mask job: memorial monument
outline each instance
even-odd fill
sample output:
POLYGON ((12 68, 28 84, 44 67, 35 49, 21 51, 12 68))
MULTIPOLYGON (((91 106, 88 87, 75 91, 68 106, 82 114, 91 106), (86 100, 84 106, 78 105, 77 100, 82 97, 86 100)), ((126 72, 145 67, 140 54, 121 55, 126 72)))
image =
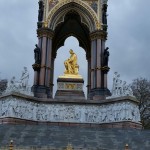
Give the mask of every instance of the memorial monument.
MULTIPOLYGON (((32 65, 34 70, 34 84, 32 87, 33 96, 29 91, 28 82, 29 76, 26 66, 21 75, 20 81, 16 81, 15 77, 12 78, 4 94, 9 96, 2 97, 0 103, 1 104, 0 115, 3 122, 8 117, 31 121, 40 122, 58 123, 62 122, 65 124, 69 123, 82 125, 85 124, 88 126, 92 124, 96 126, 105 127, 114 127, 116 126, 120 128, 127 127, 141 128, 140 115, 138 107, 138 103, 129 87, 119 79, 120 75, 116 72, 113 81, 112 97, 107 87, 107 74, 110 68, 108 67, 109 55, 108 47, 105 46, 105 42, 107 38, 107 17, 106 13, 107 9, 107 0, 99 0, 97 3, 97 9, 91 5, 87 1, 75 0, 77 1, 72 0, 56 1, 52 5, 51 1, 43 0, 39 0, 39 12, 37 33, 39 41, 34 50, 34 55, 35 63, 32 65), (87 87, 88 91, 87 100, 85 98, 83 87, 84 81, 81 75, 79 75, 79 65, 77 60, 77 56, 71 48, 69 52, 71 56, 64 61, 65 70, 64 75, 60 75, 57 80, 57 90, 54 99, 52 95, 53 91, 54 61, 59 47, 63 45, 65 38, 73 34, 78 39, 80 44, 85 50, 88 63, 88 83, 87 87), (10 91, 24 94, 24 96, 10 96, 11 92, 10 91)), ((7 122, 9 122, 8 118, 7 122)))
MULTIPOLYGON (((91 131, 90 136, 96 131, 102 128, 121 128, 119 129, 128 128, 140 129, 142 128, 138 106, 138 102, 134 96, 130 88, 126 86, 126 82, 122 82, 120 79, 120 75, 116 72, 114 76, 113 83, 112 96, 107 86, 107 74, 110 69, 108 65, 109 57, 109 53, 108 48, 105 43, 107 39, 107 0, 90 1, 82 0, 61 0, 59 1, 55 0, 51 1, 47 0, 39 0, 39 13, 37 27, 38 42, 34 51, 35 63, 32 65, 34 70, 34 82, 32 89, 34 96, 26 94, 26 92, 19 92, 14 91, 11 93, 6 92, 3 96, 0 97, 0 124, 12 123, 19 124, 37 124, 39 125, 44 124, 52 127, 55 126, 59 130, 61 130, 61 126, 68 126, 70 131, 73 126, 78 127, 76 130, 80 129, 80 127, 89 128, 84 132, 91 131), (80 45, 86 52, 86 56, 88 64, 88 72, 87 77, 88 81, 87 90, 87 99, 85 99, 83 88, 84 81, 81 75, 79 75, 79 66, 83 64, 78 64, 77 56, 71 48, 70 51, 70 57, 64 61, 65 70, 64 75, 60 75, 57 80, 57 92, 53 99, 53 86, 54 68, 55 70, 54 62, 57 54, 57 50, 63 45, 66 38, 71 35, 74 36, 79 40, 80 45)), ((11 89, 23 89, 23 91, 28 91, 28 79, 29 75, 25 66, 19 82, 15 82, 15 77, 13 77, 8 87, 8 91, 11 89)), ((79 139, 72 136, 71 140, 77 140, 79 139)), ((64 129, 64 133, 60 136, 66 136, 66 132, 64 129)), ((89 147, 93 145, 89 143, 89 147)), ((89 133, 85 136, 88 137, 89 133)))

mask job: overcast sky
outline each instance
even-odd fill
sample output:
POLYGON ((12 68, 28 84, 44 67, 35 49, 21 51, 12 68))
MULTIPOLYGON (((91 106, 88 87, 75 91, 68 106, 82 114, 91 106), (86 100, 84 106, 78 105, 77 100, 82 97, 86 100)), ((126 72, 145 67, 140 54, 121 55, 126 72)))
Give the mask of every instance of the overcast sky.
MULTIPOLYGON (((150 13, 150 0, 109 0, 108 5, 108 39, 106 44, 110 49, 110 58, 109 65, 111 69, 108 76, 108 85, 111 90, 113 72, 117 71, 121 74, 121 78, 129 83, 135 78, 140 77, 144 77, 150 79, 150 13)), ((36 31, 37 25, 36 27, 38 12, 38 0, 0 0, 0 66, 0 75, 1 79, 5 78, 9 79, 13 76, 16 76, 17 80, 20 78, 23 67, 27 65, 30 75, 30 85, 33 85, 33 72, 32 65, 34 62, 34 53, 33 51, 38 40, 37 38, 36 31)), ((80 73, 84 78, 86 87, 87 73, 87 64, 84 50, 79 47, 78 41, 73 37, 71 37, 65 41, 65 45, 58 50, 57 57, 55 61, 55 80, 54 78, 55 90, 56 88, 56 80, 58 76, 63 74, 64 68, 63 64, 64 60, 69 57, 69 49, 71 48, 77 53, 79 62, 80 69, 80 73)))

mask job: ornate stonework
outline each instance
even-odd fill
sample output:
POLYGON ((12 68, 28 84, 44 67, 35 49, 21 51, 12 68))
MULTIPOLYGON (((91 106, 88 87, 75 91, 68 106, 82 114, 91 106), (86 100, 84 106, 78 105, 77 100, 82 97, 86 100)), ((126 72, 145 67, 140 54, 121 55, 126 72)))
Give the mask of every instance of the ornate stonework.
POLYGON ((54 35, 54 32, 51 30, 47 28, 41 28, 37 30, 37 34, 39 38, 41 37, 45 37, 43 36, 48 37, 51 39, 52 39, 54 35))
POLYGON ((10 97, 1 98, 0 103, 0 118, 10 117, 23 119, 36 121, 61 122, 83 123, 93 123, 97 124, 102 123, 110 123, 130 120, 130 121, 139 123, 140 119, 140 115, 138 107, 135 103, 129 100, 123 101, 119 101, 115 103, 109 103, 101 104, 101 105, 89 103, 86 105, 82 105, 82 103, 62 103, 64 102, 58 103, 50 103, 48 104, 44 103, 40 103, 23 99, 24 98, 14 97, 10 97))
POLYGON ((107 32, 102 30, 98 30, 93 32, 90 34, 90 36, 91 40, 100 39, 106 40, 107 38, 107 32))
POLYGON ((50 11, 59 1, 60 0, 48 0, 48 10, 50 11))
POLYGON ((82 0, 85 1, 97 14, 98 12, 98 0, 82 0))
POLYGON ((57 87, 58 90, 73 90, 82 91, 83 89, 83 84, 81 83, 74 83, 70 82, 66 83, 62 83, 58 82, 57 87))
POLYGON ((48 12, 47 18, 48 19, 46 19, 49 24, 52 20, 52 18, 57 11, 64 6, 70 3, 78 4, 80 6, 86 9, 87 12, 88 10, 88 12, 92 17, 92 18, 94 21, 96 29, 100 29, 101 28, 101 24, 97 16, 97 15, 93 9, 91 9, 91 8, 87 3, 80 0, 65 0, 61 1, 53 7, 49 13, 48 12))

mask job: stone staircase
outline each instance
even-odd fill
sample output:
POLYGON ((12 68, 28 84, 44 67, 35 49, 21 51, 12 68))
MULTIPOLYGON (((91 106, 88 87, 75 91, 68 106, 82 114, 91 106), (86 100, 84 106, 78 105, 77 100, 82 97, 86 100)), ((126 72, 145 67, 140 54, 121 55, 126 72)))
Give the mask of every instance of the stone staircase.
POLYGON ((97 128, 75 127, 59 126, 37 125, 8 125, 2 124, 4 125, 0 125, 0 147, 3 147, 9 145, 9 141, 12 140, 14 141, 14 145, 20 147, 38 147, 36 148, 48 147, 52 149, 65 149, 65 147, 69 144, 67 143, 71 143, 74 148, 74 149, 95 150, 124 150, 125 143, 126 144, 128 144, 130 150, 150 150, 150 130, 146 130, 124 129, 111 129, 97 128))

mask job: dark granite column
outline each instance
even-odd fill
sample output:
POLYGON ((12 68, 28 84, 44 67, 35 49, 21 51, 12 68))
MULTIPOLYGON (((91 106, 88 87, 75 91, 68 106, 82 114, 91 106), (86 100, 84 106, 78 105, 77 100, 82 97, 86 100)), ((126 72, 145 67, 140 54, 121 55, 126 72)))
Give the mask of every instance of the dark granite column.
POLYGON ((50 82, 49 87, 50 85, 51 96, 53 94, 53 90, 54 82, 53 84, 54 78, 54 65, 55 57, 54 59, 52 55, 51 60, 51 67, 50 78, 50 82))
POLYGON ((103 99, 105 99, 106 96, 110 95, 110 92, 107 87, 107 75, 106 75, 109 70, 109 67, 104 65, 104 55, 105 43, 107 36, 107 32, 103 30, 97 30, 99 31, 95 31, 90 34, 91 40, 91 89, 89 93, 88 97, 90 97, 90 99, 98 100, 103 99))
MULTIPOLYGON (((91 58, 88 58, 87 62, 88 60, 88 71, 87 84, 87 95, 89 95, 91 88, 91 58)), ((88 99, 90 98, 88 97, 87 97, 88 99)))
POLYGON ((44 98, 51 98, 52 96, 52 92, 50 88, 50 82, 52 74, 52 61, 51 63, 52 57, 52 40, 54 33, 53 31, 47 28, 41 28, 37 30, 37 33, 39 41, 38 45, 41 51, 41 62, 42 63, 38 64, 38 69, 35 68, 36 64, 33 65, 33 68, 35 72, 34 79, 34 84, 32 88, 33 93, 34 91, 34 95, 35 97, 44 98))

